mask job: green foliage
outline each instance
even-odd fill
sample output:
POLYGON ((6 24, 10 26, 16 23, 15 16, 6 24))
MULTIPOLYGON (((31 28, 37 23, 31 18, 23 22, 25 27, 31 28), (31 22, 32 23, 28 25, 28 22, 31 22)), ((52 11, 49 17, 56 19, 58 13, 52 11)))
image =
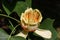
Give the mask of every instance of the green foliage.
POLYGON ((11 21, 9 20, 10 25, 9 26, 9 27, 12 31, 14 28, 14 27, 11 21))
POLYGON ((0 28, 0 38, 7 38, 8 36, 8 35, 4 30, 0 28))
POLYGON ((16 5, 13 11, 18 12, 16 13, 20 16, 22 12, 24 12, 27 8, 28 6, 24 3, 26 2, 19 2, 19 0, 16 4, 16 5))
POLYGON ((8 8, 6 8, 3 4, 3 7, 7 14, 10 15, 11 13, 8 8))
MULTIPOLYGON (((2 6, 3 6, 3 8, 8 15, 0 14, 0 16, 4 16, 4 17, 7 17, 10 18, 16 21, 17 20, 18 23, 20 21, 12 17, 8 16, 13 13, 12 12, 16 12, 18 14, 19 18, 22 12, 24 12, 27 9, 27 6, 28 8, 31 7, 31 0, 19 1, 19 0, 14 1, 12 3, 8 3, 8 1, 5 0, 2 0, 2 6)), ((2 38, 0 38, 1 40, 7 40, 9 38, 9 36, 11 36, 12 34, 7 36, 7 37, 5 36, 5 33, 4 33, 4 36, 3 36, 2 32, 3 33, 3 31, 0 33, 0 34, 2 38), (6 37, 5 39, 4 37, 6 37), (1 34, 2 34, 2 35, 1 34), (3 36, 3 37, 2 36, 3 36)), ((26 40, 24 38, 21 37, 16 37, 15 36, 10 38, 10 40, 26 40)), ((7 26, 13 31, 15 30, 14 26, 13 26, 12 22, 9 20, 10 25, 7 26), (14 29, 14 30, 13 29, 14 29)))
MULTIPOLYGON (((2 29, 0 29, 0 40, 8 40, 9 37, 9 35, 2 29)), ((22 37, 18 37, 12 36, 9 40, 26 40, 26 39, 22 37)))
POLYGON ((22 12, 24 12, 27 8, 28 6, 28 8, 31 7, 31 0, 25 0, 25 2, 23 1, 18 1, 14 4, 15 3, 9 4, 8 5, 7 1, 3 1, 2 4, 4 9, 9 16, 12 12, 15 12, 20 16, 22 12), (12 4, 13 4, 13 5, 12 6, 12 4))
POLYGON ((11 37, 10 40, 27 40, 25 38, 21 37, 11 37))

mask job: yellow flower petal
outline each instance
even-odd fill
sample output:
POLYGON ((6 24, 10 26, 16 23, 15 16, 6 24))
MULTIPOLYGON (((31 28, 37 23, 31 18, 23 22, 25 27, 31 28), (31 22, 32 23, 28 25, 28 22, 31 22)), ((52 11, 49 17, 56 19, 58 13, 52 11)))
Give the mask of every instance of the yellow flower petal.
POLYGON ((42 18, 41 12, 37 9, 34 9, 34 10, 31 8, 27 9, 23 14, 22 12, 21 19, 22 20, 27 24, 36 24, 40 22, 41 22, 42 18))
POLYGON ((32 29, 32 31, 37 29, 38 25, 42 20, 42 16, 40 11, 38 9, 34 9, 34 10, 31 8, 27 8, 29 9, 25 10, 25 12, 21 14, 21 19, 20 17, 22 27, 24 30, 31 31, 32 29), (34 25, 34 26, 33 27, 33 25, 34 25))

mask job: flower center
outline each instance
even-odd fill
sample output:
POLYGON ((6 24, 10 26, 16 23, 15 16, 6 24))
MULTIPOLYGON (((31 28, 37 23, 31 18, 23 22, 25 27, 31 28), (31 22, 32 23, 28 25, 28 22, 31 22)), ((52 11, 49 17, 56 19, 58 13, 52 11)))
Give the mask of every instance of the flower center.
POLYGON ((32 11, 27 12, 23 17, 26 24, 37 24, 39 20, 40 15, 35 9, 34 11, 30 12, 32 11))
POLYGON ((31 25, 27 24, 26 23, 22 21, 21 24, 22 24, 22 28, 26 31, 31 32, 35 31, 38 27, 38 24, 31 25))

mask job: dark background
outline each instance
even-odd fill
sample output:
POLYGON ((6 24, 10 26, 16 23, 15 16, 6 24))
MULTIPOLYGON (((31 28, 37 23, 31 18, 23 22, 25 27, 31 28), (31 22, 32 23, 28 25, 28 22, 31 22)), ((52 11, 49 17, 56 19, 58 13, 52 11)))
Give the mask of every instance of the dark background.
POLYGON ((33 2, 32 3, 32 7, 35 8, 39 9, 41 12, 43 16, 43 19, 48 18, 50 18, 55 19, 54 26, 55 29, 57 25, 58 28, 60 25, 60 0, 32 0, 33 2))

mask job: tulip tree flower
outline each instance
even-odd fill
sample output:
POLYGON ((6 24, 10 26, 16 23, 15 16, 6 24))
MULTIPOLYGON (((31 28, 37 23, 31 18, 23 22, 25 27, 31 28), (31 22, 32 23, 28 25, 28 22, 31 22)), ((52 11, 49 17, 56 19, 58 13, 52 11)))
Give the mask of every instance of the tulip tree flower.
POLYGON ((21 14, 21 19, 20 17, 21 22, 21 26, 23 29, 24 30, 15 36, 21 36, 25 38, 27 37, 28 33, 29 32, 33 32, 44 38, 50 39, 52 35, 51 31, 43 29, 39 29, 38 27, 41 22, 43 17, 42 16, 41 12, 37 9, 32 10, 34 9, 31 8, 27 8, 29 9, 25 10, 25 12, 21 14))

